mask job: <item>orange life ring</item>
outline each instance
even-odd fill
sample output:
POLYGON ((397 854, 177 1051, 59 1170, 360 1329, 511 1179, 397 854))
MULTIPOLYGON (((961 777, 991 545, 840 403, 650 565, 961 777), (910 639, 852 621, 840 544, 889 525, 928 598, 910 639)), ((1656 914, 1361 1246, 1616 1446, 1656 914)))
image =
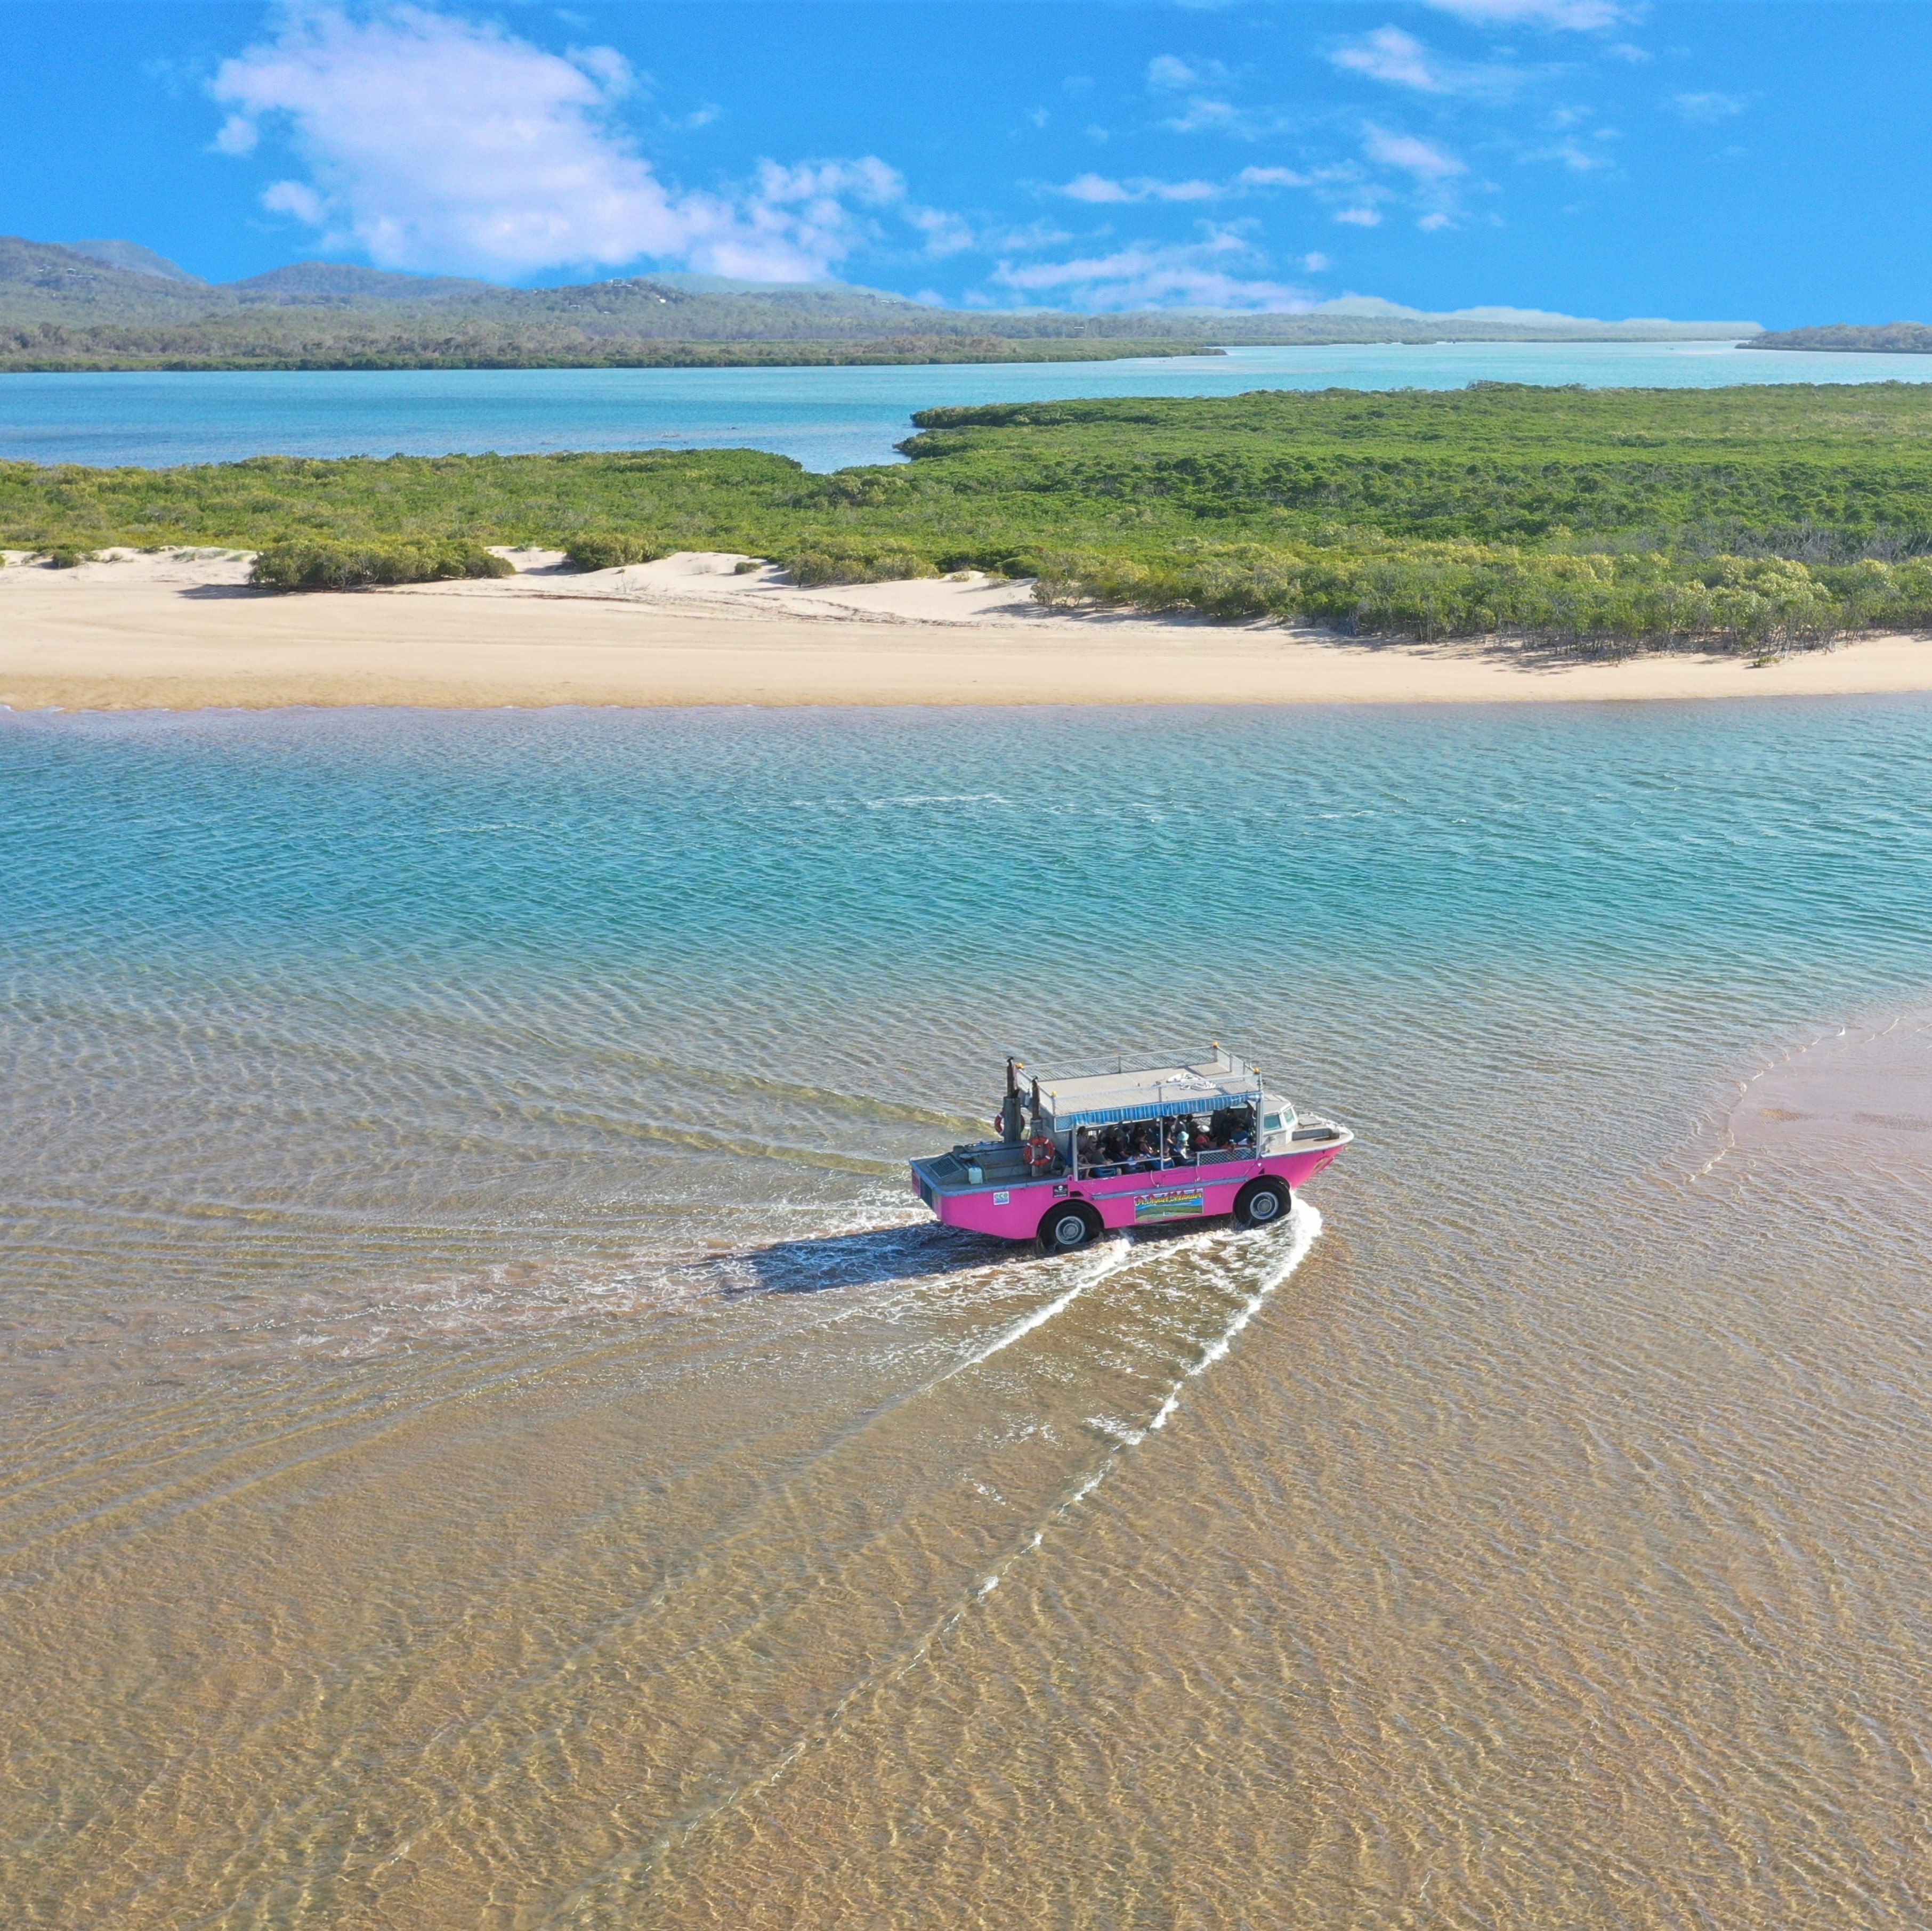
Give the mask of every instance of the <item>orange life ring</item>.
POLYGON ((1057 1147, 1052 1137, 1043 1135, 1036 1135, 1027 1142, 1026 1155, 1029 1168, 1036 1171, 1045 1170, 1053 1165, 1057 1156, 1057 1147))

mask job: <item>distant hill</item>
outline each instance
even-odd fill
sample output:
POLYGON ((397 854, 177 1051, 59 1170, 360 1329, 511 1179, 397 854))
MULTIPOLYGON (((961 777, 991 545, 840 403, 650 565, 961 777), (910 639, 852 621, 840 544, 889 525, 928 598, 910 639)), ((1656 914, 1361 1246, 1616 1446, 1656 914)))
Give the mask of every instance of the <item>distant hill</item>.
POLYGON ((339 307, 434 303, 495 292, 494 284, 460 277, 427 277, 342 263, 308 260, 222 286, 243 304, 267 302, 284 305, 339 307))
POLYGON ((1743 346, 1756 349, 1775 349, 1850 352, 1898 352, 1932 354, 1932 325, 1912 322, 1897 322, 1882 325, 1826 325, 1759 334, 1743 346))
POLYGON ((58 244, 0 236, 0 370, 70 369, 612 366, 782 361, 1066 359, 1178 352, 1210 344, 1695 339, 1738 340, 1756 331, 1754 323, 1652 321, 1610 322, 1527 310, 1472 310, 1436 316, 1366 298, 1346 298, 1300 315, 1178 310, 1096 315, 1051 310, 958 311, 840 283, 775 285, 676 273, 524 289, 465 277, 409 275, 339 262, 304 262, 229 283, 204 283, 140 244, 120 241, 58 244))
POLYGON ((174 262, 142 244, 121 239, 80 240, 60 244, 72 250, 113 267, 200 286, 207 285, 174 262))
POLYGON ((32 242, 17 237, 0 236, 0 323, 121 322, 133 323, 202 316, 224 301, 220 292, 202 284, 180 282, 171 277, 111 265, 92 254, 62 245, 32 242))

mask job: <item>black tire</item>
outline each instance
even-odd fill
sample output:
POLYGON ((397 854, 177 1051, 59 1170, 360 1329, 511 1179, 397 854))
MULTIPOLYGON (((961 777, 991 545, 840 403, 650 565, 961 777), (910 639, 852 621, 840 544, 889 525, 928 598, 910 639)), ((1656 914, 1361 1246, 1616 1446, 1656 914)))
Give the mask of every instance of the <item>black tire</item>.
POLYGON ((1038 1232, 1041 1251, 1049 1255, 1073 1251, 1086 1246, 1100 1236, 1104 1225, 1098 1213, 1090 1207, 1076 1201, 1058 1202, 1043 1218, 1038 1232))
POLYGON ((1292 1191, 1284 1181, 1264 1176, 1250 1182, 1238 1194, 1234 1208, 1234 1219, 1244 1227, 1256 1228, 1274 1225, 1286 1218, 1292 1207, 1292 1191))

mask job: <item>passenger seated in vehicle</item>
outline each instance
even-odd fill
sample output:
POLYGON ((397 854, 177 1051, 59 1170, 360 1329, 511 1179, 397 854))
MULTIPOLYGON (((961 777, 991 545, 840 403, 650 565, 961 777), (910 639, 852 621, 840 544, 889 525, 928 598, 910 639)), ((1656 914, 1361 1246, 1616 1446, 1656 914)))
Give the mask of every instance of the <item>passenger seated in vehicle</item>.
POLYGON ((1173 1163, 1186 1164, 1191 1159, 1192 1150, 1192 1136, 1190 1122, 1185 1116, 1170 1120, 1167 1130, 1167 1158, 1173 1163))

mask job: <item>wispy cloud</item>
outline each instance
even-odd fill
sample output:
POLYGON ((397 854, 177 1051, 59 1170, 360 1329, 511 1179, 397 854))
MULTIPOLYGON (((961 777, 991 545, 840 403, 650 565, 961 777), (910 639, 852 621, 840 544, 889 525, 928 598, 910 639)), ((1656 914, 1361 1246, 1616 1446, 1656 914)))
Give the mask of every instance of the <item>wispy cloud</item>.
POLYGON ((286 137, 303 164, 304 177, 273 182, 262 196, 266 208, 322 231, 324 246, 358 249, 385 266, 517 274, 575 265, 616 265, 649 256, 724 274, 786 280, 820 277, 866 239, 880 211, 920 220, 897 172, 876 157, 760 166, 753 181, 730 195, 681 191, 660 181, 615 120, 612 109, 636 82, 622 55, 605 46, 552 53, 492 25, 402 4, 361 15, 329 9, 284 14, 277 34, 220 65, 211 90, 230 113, 214 145, 238 157, 255 151, 265 128, 286 137))
POLYGON ((1634 10, 1616 0, 1424 0, 1424 3, 1475 24, 1487 25, 1525 25, 1548 29, 1594 31, 1627 22, 1634 10))
POLYGON ((1417 137, 1399 134, 1371 125, 1366 131, 1364 148, 1372 158, 1386 165, 1403 169, 1426 181, 1439 181, 1466 172, 1466 163, 1442 148, 1417 137))
POLYGON ((1390 25, 1334 47, 1328 57, 1336 67, 1388 84, 1436 95, 1498 96, 1513 91, 1525 76, 1518 70, 1503 65, 1459 63, 1441 58, 1419 38, 1390 25))
POLYGON ((930 256, 941 257, 962 252, 975 246, 976 238, 970 225, 962 217, 947 211, 908 206, 904 217, 924 237, 925 252, 930 256))
POLYGON ((1305 289, 1244 273, 1259 263, 1259 253, 1249 238, 1228 229, 1210 229, 1197 242, 1166 244, 1137 241, 1107 253, 1055 262, 1000 263, 993 279, 1004 289, 1022 295, 1051 295, 1081 308, 1102 310, 1178 305, 1296 313, 1311 307, 1313 297, 1305 289))
POLYGON ((1678 115, 1688 121, 1704 124, 1718 124, 1743 112, 1748 103, 1741 97, 1720 92, 1681 92, 1671 96, 1670 104, 1678 115))
MULTIPOLYGON (((1553 161, 1576 172, 1598 172, 1616 165, 1614 156, 1603 148, 1589 146, 1577 139, 1567 137, 1544 146, 1528 149, 1520 157, 1526 162, 1553 161)), ((1599 130, 1595 138, 1600 141, 1614 138, 1611 130, 1599 130)))
POLYGON ((1228 69, 1216 60, 1187 61, 1172 55, 1155 56, 1149 63, 1146 77, 1150 88, 1170 91, 1192 91, 1226 84, 1231 76, 1228 69))
POLYGON ((1286 119, 1279 112, 1244 107, 1228 96, 1234 74, 1221 62, 1163 55, 1150 60, 1147 72, 1148 91, 1170 103, 1160 124, 1170 131, 1182 133, 1217 133, 1240 139, 1257 139, 1282 130, 1286 119))
POLYGON ((1420 40, 1397 28, 1388 25, 1334 49, 1330 57, 1335 65, 1383 81, 1432 92, 1446 91, 1426 47, 1420 40))
POLYGON ((1198 202, 1218 198, 1228 191, 1223 185, 1205 180, 1170 181, 1144 177, 1119 181, 1089 171, 1053 191, 1075 200, 1095 204, 1123 204, 1148 202, 1198 202))
POLYGON ((1266 190, 1315 186, 1326 180, 1352 176, 1352 169, 1330 169, 1305 172, 1279 166, 1248 166, 1223 181, 1197 178, 1172 181, 1150 177, 1115 178, 1088 171, 1048 192, 1093 205, 1120 205, 1148 202, 1196 202, 1240 196, 1266 190))
POLYGON ((1378 226, 1384 217, 1377 209, 1365 205, 1352 205, 1337 211, 1334 217, 1337 222, 1367 227, 1378 226))

